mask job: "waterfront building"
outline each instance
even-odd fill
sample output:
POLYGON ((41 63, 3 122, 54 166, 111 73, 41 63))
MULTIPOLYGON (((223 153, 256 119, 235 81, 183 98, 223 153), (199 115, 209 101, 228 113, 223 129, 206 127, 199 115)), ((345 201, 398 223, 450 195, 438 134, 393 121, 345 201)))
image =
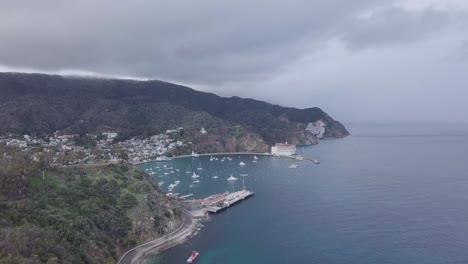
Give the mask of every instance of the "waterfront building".
POLYGON ((296 146, 291 144, 288 144, 287 142, 285 143, 277 143, 274 147, 273 145, 271 149, 271 153, 272 155, 283 156, 290 156, 296 154, 296 146))

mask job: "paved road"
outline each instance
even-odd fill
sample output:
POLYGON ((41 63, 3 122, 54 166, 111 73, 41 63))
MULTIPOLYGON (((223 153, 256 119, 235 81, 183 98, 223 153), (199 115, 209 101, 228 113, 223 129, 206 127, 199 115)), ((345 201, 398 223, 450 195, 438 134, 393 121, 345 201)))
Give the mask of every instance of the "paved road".
POLYGON ((183 210, 183 223, 178 229, 171 233, 165 236, 138 246, 126 252, 123 256, 119 261, 118 264, 131 264, 141 256, 141 255, 150 250, 154 251, 158 248, 165 246, 167 243, 172 242, 178 239, 180 239, 188 235, 193 224, 192 216, 187 212, 183 210))

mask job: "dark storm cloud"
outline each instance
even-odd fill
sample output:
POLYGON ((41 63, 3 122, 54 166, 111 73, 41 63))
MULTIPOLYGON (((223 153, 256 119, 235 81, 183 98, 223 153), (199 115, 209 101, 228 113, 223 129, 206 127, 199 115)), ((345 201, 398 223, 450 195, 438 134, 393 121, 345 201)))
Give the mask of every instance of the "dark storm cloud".
POLYGON ((329 39, 339 35, 353 47, 392 42, 396 38, 403 40, 420 37, 433 29, 433 24, 441 20, 438 13, 425 13, 415 19, 398 7, 380 9, 383 2, 370 0, 350 1, 327 0, 319 1, 206 1, 70 1, 44 0, 40 1, 5 1, 0 4, 0 63, 11 66, 30 67, 44 70, 79 69, 114 75, 121 75, 154 78, 154 77, 199 83, 220 83, 271 76, 280 67, 324 45, 329 39), (367 21, 357 18, 358 13, 374 9, 380 10, 367 21))
POLYGON ((290 0, 187 1, 137 0, 133 1, 113 0, 90 0, 72 1, 52 0, 30 1, 16 0, 12 1, 0 1, 0 70, 19 69, 30 71, 97 73, 101 75, 143 78, 155 78, 186 84, 223 95, 236 95, 255 98, 285 105, 304 107, 321 106, 335 116, 349 120, 426 120, 450 118, 461 121, 468 109, 460 100, 467 97, 468 39, 468 2, 460 0, 290 0), (429 114, 437 105, 437 114, 429 114))

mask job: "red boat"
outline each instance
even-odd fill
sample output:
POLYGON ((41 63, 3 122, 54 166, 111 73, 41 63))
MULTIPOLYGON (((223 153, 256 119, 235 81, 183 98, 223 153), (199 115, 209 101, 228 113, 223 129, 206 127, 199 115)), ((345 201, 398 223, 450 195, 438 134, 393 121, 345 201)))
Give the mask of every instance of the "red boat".
POLYGON ((194 263, 192 262, 196 260, 195 259, 199 256, 199 252, 193 251, 190 257, 187 259, 187 263, 194 263))

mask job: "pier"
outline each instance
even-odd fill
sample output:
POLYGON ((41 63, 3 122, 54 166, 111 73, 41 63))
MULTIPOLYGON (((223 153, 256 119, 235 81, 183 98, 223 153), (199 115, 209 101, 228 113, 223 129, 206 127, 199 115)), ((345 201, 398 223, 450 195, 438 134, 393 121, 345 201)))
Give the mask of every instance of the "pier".
POLYGON ((185 209, 198 216, 203 215, 207 213, 217 213, 237 203, 254 195, 254 192, 244 189, 233 193, 228 192, 212 195, 208 197, 200 199, 188 200, 179 200, 185 209))
POLYGON ((207 212, 212 213, 217 213, 231 206, 232 205, 237 203, 241 201, 254 195, 254 192, 245 190, 241 190, 241 191, 230 193, 226 195, 221 198, 216 199, 216 202, 212 203, 210 204, 212 205, 207 206, 207 212))

